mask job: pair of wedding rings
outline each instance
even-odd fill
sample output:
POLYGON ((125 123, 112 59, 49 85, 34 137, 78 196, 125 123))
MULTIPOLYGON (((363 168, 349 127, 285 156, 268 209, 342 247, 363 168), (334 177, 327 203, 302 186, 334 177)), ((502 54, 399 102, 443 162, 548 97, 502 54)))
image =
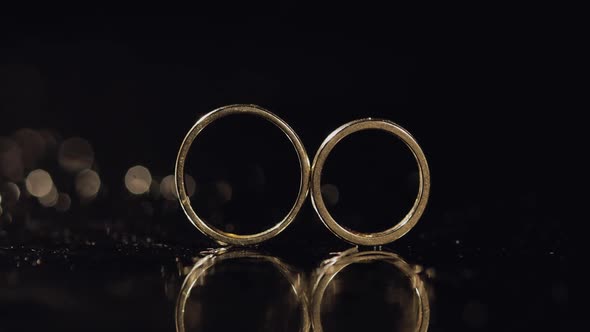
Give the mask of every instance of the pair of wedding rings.
POLYGON ((311 164, 301 139, 287 123, 271 112, 255 105, 229 105, 214 110, 201 117, 188 132, 180 147, 175 166, 175 179, 178 198, 185 213, 189 219, 201 232, 219 243, 224 244, 245 246, 260 243, 277 235, 285 229, 295 218, 303 204, 310 189, 313 207, 326 227, 337 236, 353 244, 372 246, 382 245, 395 241, 407 233, 419 220, 426 206, 430 189, 430 172, 425 156, 419 145, 409 132, 400 126, 388 120, 367 118, 353 121, 345 124, 333 131, 322 143, 311 164), (250 114, 263 118, 278 127, 287 136, 297 152, 300 168, 300 182, 298 194, 295 202, 285 217, 274 226, 260 233, 243 235, 222 231, 209 224, 193 210, 187 192, 184 176, 185 172, 185 163, 190 147, 195 139, 203 129, 216 120, 234 114, 250 114), (401 139, 412 152, 418 164, 419 182, 419 190, 413 206, 403 219, 392 227, 383 231, 375 233, 363 233, 348 229, 337 223, 326 207, 321 191, 321 180, 323 167, 328 156, 335 145, 345 137, 356 132, 370 129, 386 131, 401 139))

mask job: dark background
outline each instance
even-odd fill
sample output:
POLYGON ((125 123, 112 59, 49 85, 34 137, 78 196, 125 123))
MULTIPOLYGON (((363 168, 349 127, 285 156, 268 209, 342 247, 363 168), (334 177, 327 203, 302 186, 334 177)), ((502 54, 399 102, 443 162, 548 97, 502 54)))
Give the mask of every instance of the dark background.
MULTIPOLYGON (((567 307, 565 219, 560 211, 563 203, 563 156, 555 136, 560 124, 560 99, 553 87, 554 58, 543 51, 547 27, 528 28, 510 20, 503 25, 476 23, 436 26, 413 38, 412 27, 393 26, 392 19, 378 14, 347 19, 339 15, 300 16, 297 5, 281 5, 276 15, 180 16, 113 16, 104 14, 65 17, 60 15, 37 18, 4 17, 0 60, 0 135, 8 137, 20 128, 51 129, 62 138, 81 136, 93 145, 96 169, 102 178, 101 193, 88 205, 73 198, 71 211, 63 214, 39 207, 34 200, 23 204, 11 224, 1 224, 5 266, 11 266, 14 256, 7 248, 59 248, 92 244, 107 248, 130 244, 162 243, 177 248, 201 248, 214 245, 189 224, 175 202, 129 194, 122 183, 126 172, 132 165, 145 165, 156 178, 171 174, 180 142, 199 115, 231 103, 259 104, 287 121, 301 137, 311 159, 324 138, 337 127, 349 121, 370 116, 390 119, 405 127, 418 139, 428 159, 432 175, 432 192, 427 210, 415 229, 389 247, 405 256, 447 272, 447 280, 441 281, 440 294, 449 301, 440 306, 438 330, 469 328, 463 311, 484 306, 487 317, 481 328, 513 330, 533 326, 565 327, 561 317, 567 307), (46 219, 42 227, 28 227, 46 219), (521 311, 520 300, 530 303, 521 311), (116 237, 104 229, 115 229, 116 237)), ((230 222, 245 232, 263 229, 285 213, 294 198, 299 174, 294 153, 280 132, 256 118, 228 119, 211 126, 196 142, 188 163, 198 189, 194 203, 220 227, 230 222), (220 179, 233 185, 233 200, 225 205, 211 198, 220 179), (261 171, 266 181, 255 182, 261 171)), ((340 203, 333 206, 335 217, 350 227, 367 231, 382 229, 403 215, 415 196, 415 165, 404 146, 380 133, 364 133, 341 142, 326 166, 325 179, 340 189, 340 203)), ((314 264, 297 253, 302 246, 310 257, 318 257, 347 247, 320 224, 308 200, 294 225, 264 246, 293 258, 306 269, 314 264)), ((58 172, 56 162, 47 157, 40 166, 58 172)), ((73 186, 66 178, 64 188, 73 186)))

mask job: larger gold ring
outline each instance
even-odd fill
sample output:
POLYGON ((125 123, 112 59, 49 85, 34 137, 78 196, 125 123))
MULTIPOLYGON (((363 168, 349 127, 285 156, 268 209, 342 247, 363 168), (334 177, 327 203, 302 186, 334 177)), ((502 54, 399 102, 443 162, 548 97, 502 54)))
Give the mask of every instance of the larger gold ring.
POLYGON ((307 196, 309 187, 310 167, 310 161, 302 142, 296 133, 287 123, 271 112, 255 105, 229 105, 212 111, 201 117, 188 132, 182 143, 177 157, 175 169, 175 180, 178 197, 185 214, 198 230, 221 244, 242 245, 250 245, 262 242, 275 236, 285 229, 295 218, 307 196), (300 168, 300 182, 298 195, 294 204, 286 216, 277 225, 259 233, 247 235, 241 235, 222 231, 208 224, 196 214, 190 203, 186 190, 184 178, 186 157, 193 141, 206 126, 219 119, 232 114, 251 114, 262 118, 270 122, 282 130, 287 136, 297 152, 300 168))
POLYGON ((426 206, 430 189, 430 173, 426 158, 420 146, 408 131, 393 122, 387 120, 367 118, 353 121, 345 124, 333 131, 324 141, 316 154, 312 164, 311 189, 311 196, 313 205, 320 218, 327 228, 331 230, 335 235, 353 244, 373 246, 386 244, 398 239, 407 233, 419 220, 426 206), (336 144, 345 137, 355 132, 370 129, 384 130, 396 136, 404 142, 412 152, 418 164, 419 172, 419 191, 413 206, 404 218, 394 226, 384 231, 375 233, 362 233, 347 229, 336 222, 327 209, 321 193, 321 178, 324 165, 329 154, 336 144))

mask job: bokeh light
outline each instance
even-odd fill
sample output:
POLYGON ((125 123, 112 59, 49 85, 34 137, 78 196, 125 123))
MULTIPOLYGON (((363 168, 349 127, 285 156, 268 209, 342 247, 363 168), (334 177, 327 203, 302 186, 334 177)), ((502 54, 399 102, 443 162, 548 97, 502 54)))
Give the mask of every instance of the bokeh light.
POLYGON ((19 199, 21 193, 19 188, 15 183, 11 182, 7 182, 7 183, 0 184, 0 192, 2 196, 2 203, 5 207, 9 207, 15 205, 19 199))
POLYGON ((72 172, 77 172, 91 167, 94 161, 94 152, 89 142, 81 137, 74 137, 66 140, 61 144, 58 153, 58 163, 66 170, 72 172))
POLYGON ((12 139, 4 137, 0 137, 0 176, 3 176, 12 181, 19 181, 23 179, 24 173, 24 165, 22 159, 22 151, 18 144, 12 139))
POLYGON ((27 191, 33 196, 39 198, 49 194, 53 186, 53 182, 51 176, 45 170, 37 169, 31 172, 30 172, 25 181, 27 191))
POLYGON ((169 175, 165 177, 161 180, 160 187, 160 191, 162 195, 163 198, 167 200, 174 200, 178 197, 177 196, 175 188, 175 182, 174 177, 173 175, 169 175))
POLYGON ((331 184, 325 184, 321 186, 321 191, 322 197, 325 201, 327 205, 332 206, 336 205, 338 203, 339 199, 339 191, 337 187, 335 185, 331 184))
POLYGON ((41 205, 45 207, 51 207, 55 206, 58 200, 59 195, 57 190, 55 186, 52 186, 51 189, 48 194, 42 197, 39 197, 38 200, 41 205))
MULTIPOLYGON (((175 200, 178 198, 177 195, 175 183, 174 175, 167 175, 162 181, 160 185, 160 191, 163 197, 168 200, 175 200)), ((194 178, 188 174, 185 173, 185 185, 188 197, 192 197, 195 193, 196 189, 196 182, 194 178)))
MULTIPOLYGON (((185 173, 185 185, 188 196, 191 197, 195 194, 196 190, 196 182, 194 178, 188 174, 185 173)), ((174 191, 176 195, 176 190, 174 190, 174 191)))
POLYGON ((125 176, 125 185, 128 190, 133 194, 140 195, 146 193, 149 189, 152 181, 152 177, 150 171, 146 167, 139 165, 130 168, 127 172, 125 176))
POLYGON ((42 130, 38 132, 44 141, 45 145, 45 150, 46 152, 57 148, 58 140, 56 133, 46 129, 42 130))
POLYGON ((70 209, 71 204, 71 200, 70 196, 66 193, 60 193, 58 197, 57 203, 54 205, 55 209, 59 212, 65 212, 70 209))
POLYGON ((45 141, 41 135, 36 131, 32 129, 28 128, 20 129, 13 134, 13 137, 20 147, 22 152, 22 158, 25 168, 29 169, 34 168, 37 163, 37 161, 44 157, 46 149, 45 141))
POLYGON ((99 190, 101 185, 101 181, 99 175, 94 171, 89 169, 85 169, 79 173, 76 177, 75 187, 78 194, 81 198, 86 199, 90 199, 96 196, 99 190))

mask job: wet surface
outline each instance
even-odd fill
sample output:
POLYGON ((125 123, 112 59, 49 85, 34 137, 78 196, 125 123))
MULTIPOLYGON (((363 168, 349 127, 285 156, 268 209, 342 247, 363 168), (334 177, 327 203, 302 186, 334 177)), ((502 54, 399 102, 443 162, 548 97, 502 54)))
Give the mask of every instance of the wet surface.
MULTIPOLYGON (((147 246, 137 244, 113 246, 82 245, 71 248, 1 248, 0 253, 0 313, 3 331, 59 330, 64 331, 126 331, 133 330, 174 331, 180 318, 186 326, 186 331, 246 330, 297 331, 319 317, 324 331, 357 331, 362 329, 408 331, 421 324, 428 324, 430 331, 467 330, 516 330, 537 327, 563 330, 568 308, 568 286, 565 276, 567 269, 565 257, 559 253, 537 255, 450 248, 419 252, 398 247, 397 253, 388 247, 376 252, 391 254, 394 258, 346 262, 343 267, 340 262, 359 250, 346 249, 337 254, 326 248, 293 250, 285 247, 261 248, 217 254, 212 250, 155 244, 147 246), (429 305, 426 313, 415 290, 418 280, 425 289, 420 296, 429 305), (180 316, 178 312, 178 301, 184 291, 186 305, 180 316), (318 303, 318 283, 323 277, 324 283, 320 288, 322 299, 318 303), (334 265, 342 268, 334 275, 334 265), (237 255, 226 260, 223 255, 237 255)), ((361 250, 359 254, 376 253, 370 250, 361 250)))

